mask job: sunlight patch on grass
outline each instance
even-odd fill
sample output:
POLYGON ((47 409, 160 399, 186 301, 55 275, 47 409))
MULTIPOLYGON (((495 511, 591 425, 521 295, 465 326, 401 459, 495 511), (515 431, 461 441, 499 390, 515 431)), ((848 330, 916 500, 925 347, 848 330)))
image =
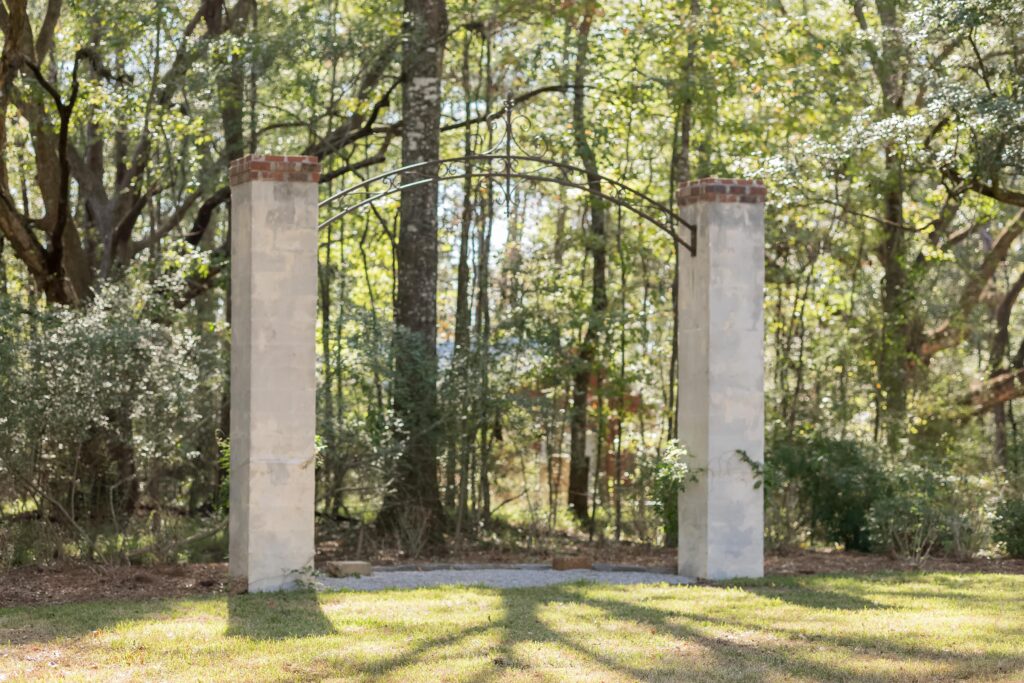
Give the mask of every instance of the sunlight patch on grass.
POLYGON ((871 577, 796 577, 737 582, 728 586, 614 586, 575 584, 532 589, 498 590, 476 587, 446 587, 404 591, 271 594, 144 602, 113 602, 0 610, 0 680, 253 680, 534 681, 538 680, 675 681, 679 679, 773 681, 840 679, 853 681, 1016 680, 1024 676, 1024 577, 995 575, 889 574, 871 577))

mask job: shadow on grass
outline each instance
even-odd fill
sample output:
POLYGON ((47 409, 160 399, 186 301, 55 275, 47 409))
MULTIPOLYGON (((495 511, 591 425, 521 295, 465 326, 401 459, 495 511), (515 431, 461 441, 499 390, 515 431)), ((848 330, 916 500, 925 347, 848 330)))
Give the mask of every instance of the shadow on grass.
POLYGON ((775 598, 807 609, 822 610, 823 615, 803 614, 808 627, 790 629, 765 623, 757 613, 740 616, 729 606, 693 609, 686 599, 685 588, 673 589, 672 605, 633 601, 630 596, 590 590, 587 585, 572 584, 538 589, 518 589, 494 591, 502 600, 502 618, 485 626, 456 631, 439 638, 422 641, 410 650, 351 667, 336 662, 339 672, 401 677, 402 669, 444 659, 468 637, 493 630, 499 642, 475 655, 485 658, 485 668, 473 681, 499 681, 511 675, 556 676, 548 667, 565 667, 570 676, 577 663, 592 669, 591 675, 638 680, 671 681, 705 677, 739 680, 806 678, 813 680, 844 680, 862 683, 903 679, 902 671, 914 672, 910 676, 946 680, 1024 673, 1024 654, 945 649, 922 633, 880 634, 858 632, 854 625, 862 617, 844 612, 887 609, 855 594, 818 585, 746 586, 741 589, 756 611, 761 598, 775 598), (550 607, 558 603, 578 605, 580 609, 598 611, 593 615, 575 616, 563 621, 550 607), (855 630, 849 634, 814 626, 822 617, 846 622, 855 630), (615 639, 614 633, 634 634, 632 643, 615 639), (537 660, 535 650, 554 661, 537 660))
MULTIPOLYGON (((45 606, 26 606, 0 609, 0 642, 14 645, 43 644, 65 639, 75 639, 98 633, 184 616, 180 600, 162 599, 137 601, 118 600, 45 606)), ((333 626, 321 608, 315 592, 310 591, 285 592, 198 598, 203 602, 226 600, 228 616, 226 635, 230 637, 246 637, 258 640, 271 640, 323 636, 335 633, 333 626)))
POLYGON ((812 590, 800 583, 779 583, 768 585, 751 585, 737 584, 738 588, 761 597, 777 599, 789 604, 804 608, 826 610, 858 611, 879 609, 883 606, 852 591, 821 586, 816 587, 812 590))
POLYGON ((119 628, 171 617, 177 608, 174 600, 161 599, 136 601, 117 600, 63 604, 48 606, 33 605, 4 608, 0 609, 0 645, 8 642, 12 645, 43 644, 63 639, 74 639, 119 628))
POLYGON ((263 593, 227 596, 228 624, 226 635, 230 637, 243 637, 259 640, 275 640, 332 635, 335 630, 330 620, 323 612, 316 593, 310 589, 289 592, 263 593))
MULTIPOLYGON (((602 608, 609 618, 632 621, 650 626, 657 632, 696 643, 710 651, 715 670, 759 672, 759 677, 770 674, 784 678, 795 675, 808 676, 816 680, 837 679, 868 682, 900 678, 897 672, 909 665, 920 667, 922 674, 934 680, 952 680, 1024 672, 1024 651, 1011 654, 968 650, 950 651, 919 632, 890 633, 864 632, 842 633, 823 628, 809 633, 766 625, 753 618, 716 618, 709 614, 680 617, 674 610, 654 608, 624 600, 590 598, 586 603, 602 608), (709 621, 732 632, 724 635, 709 632, 705 625, 709 621), (815 654, 823 649, 832 653, 830 660, 824 660, 815 654), (880 668, 891 668, 887 673, 880 668)), ((783 596, 765 587, 748 586, 742 589, 752 596, 779 597, 790 604, 817 609, 887 610, 855 596, 813 585, 802 585, 783 596)), ((1001 635, 1011 635, 1014 631, 1008 630, 1001 635)))
MULTIPOLYGON (((446 659, 459 658, 472 663, 472 680, 480 683, 524 674, 530 679, 579 675, 581 665, 594 677, 673 681, 699 678, 845 680, 863 683, 911 677, 933 680, 987 678, 1024 679, 1024 650, 1009 653, 1006 644, 1024 633, 1018 620, 1002 618, 1004 606, 996 603, 971 605, 986 622, 946 650, 945 625, 960 613, 950 604, 931 626, 900 623, 921 616, 927 609, 876 604, 864 597, 878 592, 879 584, 841 585, 819 579, 771 580, 730 585, 736 593, 723 600, 708 598, 706 588, 676 587, 657 589, 638 599, 627 589, 570 583, 543 588, 496 590, 473 588, 499 599, 471 624, 457 623, 439 630, 435 621, 391 625, 391 605, 377 618, 342 614, 336 630, 313 591, 227 596, 227 637, 267 641, 325 637, 323 655, 312 661, 319 675, 420 678, 426 670, 444 673, 446 659), (858 624, 882 614, 895 628, 867 631, 858 624), (362 658, 340 653, 349 644, 360 650, 358 640, 370 644, 362 658), (987 632, 1002 644, 994 650, 985 646, 987 632), (373 647, 378 639, 394 641, 394 648, 373 647), (803 611, 780 610, 776 599, 803 611), (349 632, 356 641, 339 642, 349 632), (782 621, 771 621, 773 608, 782 621), (341 650, 329 655, 332 643, 341 650)), ((86 606, 0 610, 0 641, 41 642, 84 635, 93 630, 186 615, 188 607, 165 601, 147 603, 98 603, 86 606)), ((907 586, 913 591, 958 598, 962 585, 952 581, 932 587, 907 586)), ((437 602, 448 599, 443 595, 400 602, 403 609, 437 610, 437 602)), ((326 600, 343 608, 344 593, 326 600)), ((396 601, 394 594, 383 594, 381 601, 396 601)))

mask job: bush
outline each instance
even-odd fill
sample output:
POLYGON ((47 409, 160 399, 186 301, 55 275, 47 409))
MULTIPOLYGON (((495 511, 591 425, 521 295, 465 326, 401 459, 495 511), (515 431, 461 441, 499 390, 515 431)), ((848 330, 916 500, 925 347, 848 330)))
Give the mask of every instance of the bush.
POLYGON ((766 467, 766 534, 769 545, 788 546, 807 539, 824 543, 839 543, 848 549, 888 552, 919 560, 936 551, 959 557, 973 556, 988 543, 987 501, 991 499, 988 480, 949 472, 951 466, 937 453, 916 456, 925 466, 904 463, 886 466, 870 446, 853 441, 818 437, 806 439, 776 440, 770 443, 766 467))
POLYGON ((943 554, 959 557, 973 557, 988 541, 988 524, 985 506, 989 493, 980 479, 956 475, 925 466, 901 464, 886 470, 886 482, 883 494, 878 496, 871 509, 869 517, 871 548, 907 557, 915 561, 921 561, 934 551, 941 550, 943 554))
POLYGON ((662 522, 667 547, 675 547, 678 537, 678 493, 686 487, 687 483, 695 480, 695 476, 684 459, 689 456, 686 449, 673 441, 650 462, 651 497, 653 506, 662 522))
POLYGON ((928 556, 939 539, 940 517, 928 494, 912 485, 905 487, 900 487, 875 501, 870 510, 868 517, 870 540, 872 548, 920 561, 928 556))
MULTIPOLYGON (((223 366, 216 344, 196 333, 194 319, 167 302, 170 283, 159 280, 154 284, 112 285, 101 288, 87 307, 31 311, 0 304, 0 506, 31 505, 34 519, 61 524, 63 533, 85 548, 87 556, 100 551, 95 538, 110 528, 116 537, 129 525, 138 509, 185 508, 191 491, 185 486, 217 468, 214 433, 218 422, 223 366)), ((12 556, 5 561, 15 563, 24 559, 12 556)))
POLYGON ((63 528, 28 515, 20 515, 3 521, 0 525, 0 568, 45 563, 66 559, 66 549, 73 546, 77 539, 63 528))
POLYGON ((1024 498, 1018 497, 1006 497, 998 505, 993 522, 993 539, 1004 546, 1008 555, 1015 558, 1024 558, 1024 498))
POLYGON ((990 502, 993 496, 990 479, 946 475, 941 478, 942 484, 937 495, 937 504, 940 516, 939 545, 943 554, 961 558, 972 557, 991 543, 990 502))
POLYGON ((884 476, 868 448, 855 441, 817 437, 808 439, 775 440, 769 444, 765 469, 767 513, 767 532, 769 543, 778 546, 792 545, 804 535, 823 543, 840 543, 848 549, 868 550, 870 545, 867 528, 868 513, 877 496, 884 490, 884 476))

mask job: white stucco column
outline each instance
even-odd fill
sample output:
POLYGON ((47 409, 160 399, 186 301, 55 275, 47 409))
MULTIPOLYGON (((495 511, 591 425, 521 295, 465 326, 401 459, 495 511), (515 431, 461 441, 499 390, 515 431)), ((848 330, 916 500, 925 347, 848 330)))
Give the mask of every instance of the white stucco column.
POLYGON ((763 487, 755 487, 755 472, 739 453, 760 464, 764 459, 764 371, 763 348, 764 320, 764 186, 754 181, 708 178, 682 184, 678 193, 682 216, 696 226, 696 254, 681 251, 679 267, 679 349, 678 415, 679 441, 691 453, 689 463, 698 478, 679 493, 678 571, 681 575, 712 579, 763 576, 763 487))
POLYGON ((229 540, 230 574, 247 578, 249 591, 269 591, 293 587, 298 573, 314 565, 315 434, 315 321, 317 297, 317 217, 319 165, 316 157, 249 155, 231 163, 231 301, 232 307, 230 509, 229 540))

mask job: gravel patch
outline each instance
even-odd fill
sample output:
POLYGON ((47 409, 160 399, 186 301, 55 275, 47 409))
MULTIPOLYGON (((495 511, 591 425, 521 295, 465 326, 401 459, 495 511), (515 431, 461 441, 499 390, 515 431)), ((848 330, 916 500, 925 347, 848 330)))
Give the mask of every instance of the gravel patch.
POLYGON ((390 569, 382 571, 375 567, 373 576, 336 578, 319 576, 316 581, 321 590, 346 589, 368 591, 402 588, 417 588, 447 585, 482 586, 501 589, 512 588, 539 587, 582 581, 610 584, 655 584, 664 583, 679 585, 694 583, 692 579, 672 574, 644 571, 579 569, 559 571, 540 565, 521 565, 511 568, 451 568, 423 570, 411 569, 390 569))

